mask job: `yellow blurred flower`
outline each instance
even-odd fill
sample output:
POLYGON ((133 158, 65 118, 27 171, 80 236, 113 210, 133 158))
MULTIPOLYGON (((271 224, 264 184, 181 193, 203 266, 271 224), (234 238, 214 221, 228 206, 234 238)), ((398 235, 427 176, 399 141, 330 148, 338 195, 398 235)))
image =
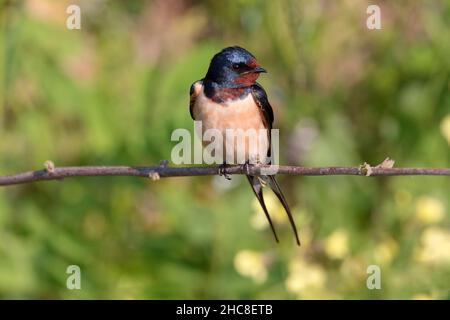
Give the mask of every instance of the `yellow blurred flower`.
POLYGON ((428 294, 425 293, 417 294, 412 297, 413 300, 435 300, 440 299, 438 292, 434 291, 428 294))
POLYGON ((422 196, 417 200, 416 207, 416 218, 420 223, 425 224, 429 224, 436 223, 440 221, 444 218, 444 206, 440 200, 429 196, 422 196))
POLYGON ((422 233, 421 240, 421 247, 415 251, 414 257, 417 261, 429 264, 450 264, 450 232, 444 229, 435 227, 429 227, 422 233))
POLYGON ((308 263, 302 260, 292 261, 289 265, 289 275, 285 282, 285 285, 288 291, 297 294, 302 298, 311 298, 324 295, 319 293, 321 293, 326 284, 326 280, 327 276, 325 271, 320 265, 308 263))
POLYGON ((375 259, 379 264, 389 264, 398 252, 398 245, 397 243, 394 239, 390 238, 386 240, 385 240, 376 246, 375 249, 374 253, 375 259))
POLYGON ((444 137, 447 141, 450 146, 450 114, 447 114, 443 119, 441 122, 440 126, 441 132, 444 137))
POLYGON ((261 212, 256 212, 251 216, 250 220, 250 224, 254 229, 258 230, 262 230, 266 229, 269 225, 266 216, 261 212))
POLYGON ((311 229, 308 225, 303 225, 303 224, 299 226, 299 235, 301 242, 302 246, 303 246, 306 248, 308 248, 313 240, 313 233, 311 229))
POLYGON ((350 278, 352 279, 352 283, 356 283, 358 282, 354 279, 360 279, 364 278, 365 279, 367 275, 366 271, 367 269, 367 263, 363 258, 359 257, 350 257, 342 261, 340 268, 340 273, 345 277, 350 278))
POLYGON ((267 270, 265 260, 263 254, 259 252, 250 250, 242 250, 237 253, 234 259, 234 266, 237 272, 243 276, 251 278, 254 282, 259 283, 263 283, 267 278, 267 270))
POLYGON ((348 236, 346 231, 341 229, 336 230, 329 236, 325 239, 324 248, 325 252, 330 258, 335 259, 342 259, 347 255, 349 251, 348 244, 348 236))
MULTIPOLYGON (((283 223, 287 221, 287 216, 281 203, 276 196, 272 193, 266 192, 264 195, 265 204, 268 211, 269 212, 274 223, 283 223)), ((255 197, 252 203, 252 208, 254 213, 251 218, 250 223, 252 227, 258 230, 262 230, 268 227, 269 225, 265 215, 256 197, 255 197)))

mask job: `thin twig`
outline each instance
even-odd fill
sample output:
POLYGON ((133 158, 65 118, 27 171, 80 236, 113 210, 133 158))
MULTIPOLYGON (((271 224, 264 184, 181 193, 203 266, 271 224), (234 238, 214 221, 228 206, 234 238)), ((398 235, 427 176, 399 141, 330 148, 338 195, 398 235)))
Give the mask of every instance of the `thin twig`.
MULTIPOLYGON (((146 167, 112 166, 92 166, 70 167, 62 167, 48 166, 44 169, 20 173, 12 175, 0 176, 0 186, 4 186, 28 183, 39 181, 54 180, 59 180, 70 177, 95 176, 132 176, 150 178, 157 181, 160 178, 194 176, 219 175, 220 166, 184 167, 168 167, 166 162, 161 162, 160 166, 146 167)), ((450 168, 388 168, 377 166, 375 167, 366 164, 356 167, 310 167, 288 166, 278 166, 277 174, 308 176, 343 175, 370 176, 395 176, 418 175, 429 175, 450 176, 450 168)), ((270 168, 270 166, 265 166, 259 165, 255 166, 251 165, 247 168, 242 165, 231 165, 226 168, 227 174, 245 174, 260 175, 261 168, 270 168)))

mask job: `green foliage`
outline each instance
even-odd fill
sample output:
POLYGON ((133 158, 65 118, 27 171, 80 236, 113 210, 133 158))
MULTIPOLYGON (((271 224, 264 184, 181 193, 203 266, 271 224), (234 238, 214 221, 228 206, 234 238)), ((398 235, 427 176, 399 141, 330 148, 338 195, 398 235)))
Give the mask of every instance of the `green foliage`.
MULTIPOLYGON (((172 131, 177 128, 193 129, 187 105, 190 83, 204 76, 211 56, 225 46, 237 44, 249 49, 269 72, 260 79, 270 96, 281 137, 283 163, 315 166, 377 164, 389 155, 400 166, 450 166, 450 96, 449 92, 450 48, 450 8, 449 1, 382 3, 382 30, 366 29, 366 2, 275 1, 82 1, 82 30, 66 30, 66 1, 32 0, 0 2, 0 175, 42 167, 49 158, 58 166, 111 164, 148 165, 170 158, 172 131)), ((254 203, 253 195, 242 177, 235 177, 229 186, 221 179, 200 177, 164 179, 156 182, 133 178, 81 178, 0 188, 0 298, 210 298, 449 298, 450 253, 450 180, 443 177, 401 177, 379 178, 341 177, 284 177, 279 178, 298 221, 303 246, 295 246, 288 222, 275 202, 272 207, 282 241, 277 245, 254 203), (374 263, 382 269, 382 290, 366 289, 366 268, 374 263), (82 274, 82 290, 66 289, 66 267, 79 264, 82 274)))

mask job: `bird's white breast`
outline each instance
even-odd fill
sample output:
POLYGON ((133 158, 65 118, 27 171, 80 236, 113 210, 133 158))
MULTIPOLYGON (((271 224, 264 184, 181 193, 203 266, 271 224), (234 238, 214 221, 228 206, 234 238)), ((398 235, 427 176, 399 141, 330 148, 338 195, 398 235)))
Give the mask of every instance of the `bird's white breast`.
MULTIPOLYGON (((257 152, 262 155, 266 153, 269 145, 268 143, 267 130, 264 124, 261 112, 254 99, 251 93, 243 98, 228 101, 221 103, 217 103, 205 96, 202 84, 197 83, 194 88, 197 95, 193 110, 194 118, 197 121, 201 121, 202 125, 202 136, 208 129, 214 129, 220 131, 223 137, 225 143, 227 129, 236 130, 243 130, 247 132, 255 130, 257 134, 262 133, 263 138, 258 140, 257 152)), ((253 160, 257 157, 261 161, 265 161, 247 146, 254 141, 245 137, 246 148, 244 156, 246 160, 253 160)), ((230 145, 224 147, 226 153, 230 153, 230 145)), ((210 143, 204 141, 204 145, 210 143)), ((232 151, 236 154, 236 150, 232 151)), ((236 144, 234 149, 237 149, 236 144)))

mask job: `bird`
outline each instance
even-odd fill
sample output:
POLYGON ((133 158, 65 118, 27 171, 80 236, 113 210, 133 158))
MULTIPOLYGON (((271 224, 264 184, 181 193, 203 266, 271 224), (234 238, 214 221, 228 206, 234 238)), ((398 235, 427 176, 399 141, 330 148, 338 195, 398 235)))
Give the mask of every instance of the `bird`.
MULTIPOLYGON (((261 73, 267 72, 259 63, 255 56, 245 49, 239 46, 229 46, 214 55, 210 62, 208 69, 204 78, 196 81, 190 86, 190 115, 194 121, 201 121, 202 134, 207 130, 214 129, 223 135, 222 141, 226 141, 227 130, 253 130, 263 132, 263 139, 259 140, 260 144, 256 154, 246 144, 243 157, 246 165, 253 161, 270 163, 271 149, 271 132, 274 120, 273 110, 268 100, 267 94, 263 87, 256 81, 261 73)), ((268 185, 281 203, 287 215, 294 233, 296 243, 300 245, 299 235, 290 208, 282 191, 274 175, 256 175, 246 174, 251 187, 270 225, 273 234, 277 243, 279 242, 272 220, 265 203, 263 193, 263 187, 268 185)), ((223 159, 222 168, 219 173, 229 179, 226 171, 227 157, 236 155, 234 140, 232 145, 223 142, 223 150, 219 157, 223 159)), ((204 147, 207 142, 203 141, 204 147)))

